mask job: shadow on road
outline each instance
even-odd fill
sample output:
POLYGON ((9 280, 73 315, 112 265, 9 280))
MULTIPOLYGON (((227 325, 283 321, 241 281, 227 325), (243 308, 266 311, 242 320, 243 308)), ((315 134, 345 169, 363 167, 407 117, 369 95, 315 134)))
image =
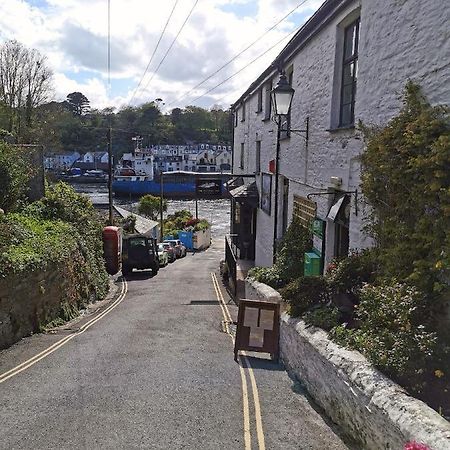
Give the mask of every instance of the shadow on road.
POLYGON ((154 276, 151 270, 145 270, 141 271, 135 271, 130 274, 126 275, 125 278, 127 282, 131 282, 139 280, 145 280, 153 278, 154 276))
POLYGON ((247 354, 247 358, 250 363, 253 370, 260 370, 279 371, 283 371, 285 370, 282 364, 263 357, 249 356, 247 354))

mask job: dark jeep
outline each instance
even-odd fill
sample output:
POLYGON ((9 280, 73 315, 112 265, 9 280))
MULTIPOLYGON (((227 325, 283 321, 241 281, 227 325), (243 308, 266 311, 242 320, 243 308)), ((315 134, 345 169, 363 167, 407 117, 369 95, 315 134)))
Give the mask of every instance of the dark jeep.
POLYGON ((159 269, 159 262, 157 250, 156 239, 140 234, 123 235, 122 246, 122 274, 125 275, 130 274, 134 268, 139 269, 151 269, 153 274, 156 275, 159 269))

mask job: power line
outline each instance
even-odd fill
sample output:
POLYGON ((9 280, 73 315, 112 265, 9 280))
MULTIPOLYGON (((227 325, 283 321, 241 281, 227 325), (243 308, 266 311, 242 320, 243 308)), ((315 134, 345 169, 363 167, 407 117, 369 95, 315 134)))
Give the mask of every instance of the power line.
POLYGON ((237 75, 254 63, 278 45, 283 41, 293 35, 297 30, 295 29, 278 41, 273 45, 258 56, 252 60, 244 66, 230 76, 223 80, 219 83, 191 101, 194 102, 198 100, 224 84, 237 75))
POLYGON ((219 72, 229 65, 245 52, 257 43, 268 33, 278 26, 281 23, 309 0, 302 0, 297 6, 288 13, 272 26, 263 33, 254 41, 234 56, 227 62, 215 71, 209 75, 185 94, 173 101, 166 106, 171 106, 171 105, 180 101, 189 96, 189 94, 206 82, 219 72))
POLYGON ((174 12, 179 0, 175 0, 175 2, 169 15, 155 47, 150 59, 144 72, 131 98, 129 102, 130 106, 137 93, 146 75, 155 55, 161 41, 174 12))
POLYGON ((168 54, 177 40, 183 29, 189 19, 199 0, 196 0, 190 11, 172 42, 163 57, 158 65, 154 71, 151 77, 147 83, 144 89, 144 91, 146 90, 156 74, 166 58, 168 54))

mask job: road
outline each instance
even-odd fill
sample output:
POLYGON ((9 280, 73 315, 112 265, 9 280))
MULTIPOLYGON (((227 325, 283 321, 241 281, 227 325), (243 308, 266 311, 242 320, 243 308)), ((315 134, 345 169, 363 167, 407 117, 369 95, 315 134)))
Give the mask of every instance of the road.
POLYGON ((156 277, 146 272, 133 273, 125 282, 118 280, 115 302, 106 304, 96 313, 49 333, 27 338, 0 354, 0 449, 107 449, 295 449, 339 450, 349 448, 336 433, 335 428, 319 414, 298 383, 294 382, 282 368, 262 355, 254 355, 235 363, 231 336, 225 332, 224 321, 228 310, 234 320, 238 312, 216 280, 218 264, 223 255, 221 241, 206 252, 191 254, 160 270, 156 277))

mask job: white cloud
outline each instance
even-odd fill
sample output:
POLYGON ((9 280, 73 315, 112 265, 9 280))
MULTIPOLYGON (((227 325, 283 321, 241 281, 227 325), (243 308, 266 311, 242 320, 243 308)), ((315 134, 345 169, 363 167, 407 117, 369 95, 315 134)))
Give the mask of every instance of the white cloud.
MULTIPOLYGON (((93 107, 101 108, 111 104, 117 107, 128 103, 140 80, 173 5, 173 1, 145 1, 139 0, 111 1, 111 65, 112 91, 109 99, 106 82, 107 38, 107 2, 103 0, 48 0, 43 8, 32 6, 24 0, 3 0, 0 4, 0 41, 15 38, 27 46, 36 48, 48 57, 48 61, 55 73, 55 90, 59 98, 64 98, 69 92, 81 91, 89 98, 93 107)), ((157 97, 163 98, 167 105, 181 97, 259 36, 258 43, 186 98, 171 107, 185 105, 238 70, 299 25, 299 15, 293 15, 269 34, 265 31, 301 2, 298 0, 201 0, 160 69, 149 84, 152 73, 180 28, 195 0, 178 1, 177 7, 149 71, 132 104, 150 101, 157 97), (244 17, 238 11, 257 6, 255 15, 244 17)), ((226 106, 235 100, 274 58, 286 42, 284 42, 230 81, 201 99, 197 104, 220 101, 226 106)), ((296 11, 310 14, 321 5, 322 0, 308 0, 296 11)))

